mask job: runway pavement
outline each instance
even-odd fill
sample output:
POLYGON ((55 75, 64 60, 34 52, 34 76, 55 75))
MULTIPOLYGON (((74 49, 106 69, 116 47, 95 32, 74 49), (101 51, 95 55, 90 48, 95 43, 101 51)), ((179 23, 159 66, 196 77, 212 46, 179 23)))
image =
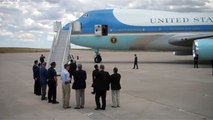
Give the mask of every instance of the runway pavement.
POLYGON ((34 95, 33 92, 32 66, 34 60, 39 58, 41 54, 45 55, 47 60, 48 53, 30 53, 0 54, 0 90, 1 94, 0 99, 0 120, 213 120, 213 77, 211 74, 211 66, 207 64, 199 65, 200 69, 193 69, 193 62, 191 56, 180 57, 178 56, 173 56, 171 52, 113 52, 105 51, 101 52, 106 70, 111 74, 114 66, 118 67, 121 78, 122 87, 121 94, 121 108, 111 108, 111 90, 107 94, 107 107, 105 111, 94 111, 95 106, 94 95, 91 94, 91 77, 94 64, 93 61, 94 53, 90 51, 73 50, 72 52, 75 58, 78 54, 80 58, 77 62, 82 64, 88 75, 86 93, 86 103, 84 109, 77 110, 73 109, 75 106, 75 94, 74 90, 71 90, 71 109, 64 110, 62 107, 62 99, 61 84, 59 81, 57 98, 60 104, 54 105, 40 100, 40 97, 34 95), (139 70, 132 70, 134 56, 135 53, 138 55, 139 63, 139 70))

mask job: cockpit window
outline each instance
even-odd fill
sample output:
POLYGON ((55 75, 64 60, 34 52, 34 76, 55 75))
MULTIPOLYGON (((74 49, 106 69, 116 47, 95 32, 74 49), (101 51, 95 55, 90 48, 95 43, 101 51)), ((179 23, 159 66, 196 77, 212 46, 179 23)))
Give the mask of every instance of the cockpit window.
POLYGON ((84 16, 82 17, 88 17, 88 14, 86 13, 82 15, 84 16))

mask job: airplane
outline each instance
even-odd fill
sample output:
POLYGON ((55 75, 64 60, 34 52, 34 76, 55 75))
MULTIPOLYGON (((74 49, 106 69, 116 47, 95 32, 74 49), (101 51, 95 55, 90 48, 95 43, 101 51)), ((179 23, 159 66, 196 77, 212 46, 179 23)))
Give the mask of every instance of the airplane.
POLYGON ((70 39, 70 42, 74 44, 91 48, 95 51, 96 55, 94 59, 94 63, 99 63, 103 60, 99 53, 99 49, 120 50, 124 50, 128 51, 135 50, 146 50, 169 51, 173 51, 175 55, 188 55, 199 56, 199 60, 209 61, 213 59, 213 12, 192 12, 188 13, 184 12, 174 12, 154 10, 127 9, 126 9, 104 9, 100 10, 95 10, 87 12, 75 21, 71 23, 67 23, 62 29, 67 30, 72 26, 72 31, 70 39))

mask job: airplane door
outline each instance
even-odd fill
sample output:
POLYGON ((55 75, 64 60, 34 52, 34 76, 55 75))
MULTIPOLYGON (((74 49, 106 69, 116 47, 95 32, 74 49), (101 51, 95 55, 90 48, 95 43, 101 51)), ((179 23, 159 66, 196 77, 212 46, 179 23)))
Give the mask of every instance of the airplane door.
POLYGON ((94 32, 96 36, 102 36, 102 25, 95 25, 95 31, 94 32))
POLYGON ((72 30, 74 33, 78 33, 82 31, 82 26, 80 22, 74 22, 73 25, 73 29, 72 30))
POLYGON ((96 36, 107 36, 108 34, 108 25, 95 25, 95 31, 94 32, 96 36))
POLYGON ((108 34, 108 25, 102 25, 102 34, 103 36, 107 36, 108 34))

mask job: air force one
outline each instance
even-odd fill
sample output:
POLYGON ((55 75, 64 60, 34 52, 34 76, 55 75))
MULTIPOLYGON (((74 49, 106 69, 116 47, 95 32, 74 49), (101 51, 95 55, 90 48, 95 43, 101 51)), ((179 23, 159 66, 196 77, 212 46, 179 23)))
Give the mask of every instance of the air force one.
MULTIPOLYGON (((107 9, 105 10, 98 10, 90 11, 84 14, 78 19, 72 23, 72 34, 70 38, 70 42, 77 45, 88 47, 94 49, 97 55, 94 60, 96 63, 100 63, 102 59, 99 55, 99 49, 122 50, 149 50, 170 51, 174 51, 175 55, 198 55, 200 60, 213 60, 213 12, 193 12, 189 13, 173 12, 162 11, 148 10, 126 9, 107 9)), ((70 22, 63 27, 64 30, 68 30, 70 26, 70 22)))

